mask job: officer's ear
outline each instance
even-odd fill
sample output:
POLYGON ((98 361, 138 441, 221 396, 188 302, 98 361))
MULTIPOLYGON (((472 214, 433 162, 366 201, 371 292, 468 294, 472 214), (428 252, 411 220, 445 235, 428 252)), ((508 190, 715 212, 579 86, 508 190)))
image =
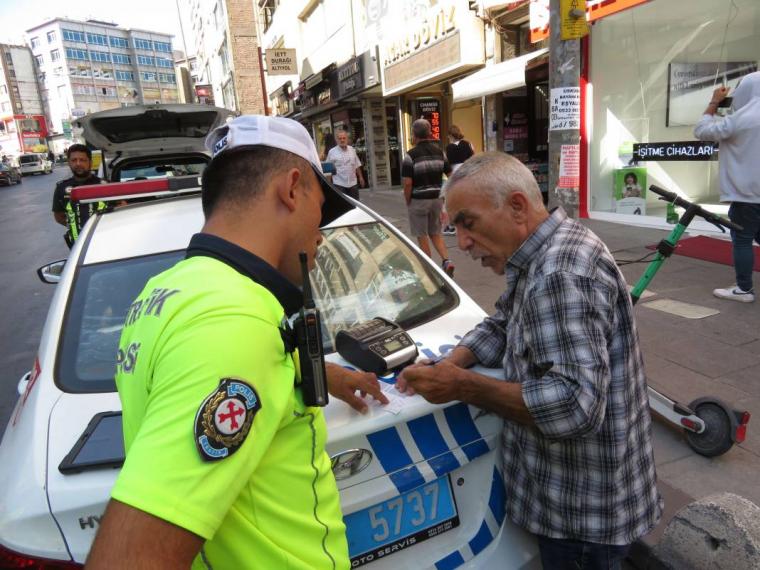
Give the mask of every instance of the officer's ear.
POLYGON ((280 202, 291 212, 296 209, 297 195, 299 185, 301 181, 301 171, 297 168, 289 168, 282 174, 275 178, 275 192, 280 202))

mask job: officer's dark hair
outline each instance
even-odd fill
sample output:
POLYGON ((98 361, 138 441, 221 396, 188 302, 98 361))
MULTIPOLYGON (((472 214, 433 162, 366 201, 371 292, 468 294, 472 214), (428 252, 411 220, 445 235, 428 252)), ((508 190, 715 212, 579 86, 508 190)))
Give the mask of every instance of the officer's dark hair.
POLYGON ((283 150, 261 145, 253 145, 225 151, 214 159, 204 171, 202 179, 202 207, 206 220, 220 207, 242 208, 253 198, 257 197, 265 188, 273 176, 289 168, 299 168, 303 174, 312 169, 307 161, 289 152, 283 150))
POLYGON ((90 161, 92 158, 92 153, 90 149, 86 145, 82 144, 71 144, 66 151, 67 160, 69 159, 72 152, 80 152, 85 153, 90 161))

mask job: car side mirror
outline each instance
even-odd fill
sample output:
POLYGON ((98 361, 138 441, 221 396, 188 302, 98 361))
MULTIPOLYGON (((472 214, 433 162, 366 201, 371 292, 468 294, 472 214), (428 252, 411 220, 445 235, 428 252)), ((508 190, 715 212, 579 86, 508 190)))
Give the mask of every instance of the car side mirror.
POLYGON ((65 266, 66 260, 59 260, 38 268, 37 273, 42 282, 50 284, 56 284, 60 282, 62 273, 65 266))

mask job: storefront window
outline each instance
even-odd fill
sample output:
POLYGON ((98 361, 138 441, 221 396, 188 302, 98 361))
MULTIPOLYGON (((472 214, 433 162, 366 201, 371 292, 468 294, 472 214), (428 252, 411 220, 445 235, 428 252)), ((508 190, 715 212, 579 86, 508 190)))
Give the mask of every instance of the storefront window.
POLYGON ((635 163, 632 144, 694 141, 693 130, 716 87, 724 83, 733 87, 743 75, 757 68, 760 51, 760 4, 755 0, 692 0, 685 11, 682 3, 654 0, 598 21, 592 29, 590 48, 590 81, 593 95, 589 99, 593 129, 590 144, 590 211, 597 212, 636 213, 664 218, 665 204, 646 191, 646 184, 654 183, 699 203, 717 205, 719 201, 718 162, 705 156, 695 160, 651 160, 635 163), (645 195, 637 212, 621 209, 626 167, 634 168, 645 195))

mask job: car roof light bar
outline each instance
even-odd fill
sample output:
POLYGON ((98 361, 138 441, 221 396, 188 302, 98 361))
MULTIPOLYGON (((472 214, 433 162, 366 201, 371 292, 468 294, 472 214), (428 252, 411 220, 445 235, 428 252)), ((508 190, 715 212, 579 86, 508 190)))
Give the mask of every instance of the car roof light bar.
POLYGON ((72 188, 71 193, 71 200, 75 202, 84 203, 116 201, 147 197, 166 197, 201 192, 201 176, 184 176, 167 178, 144 180, 137 180, 104 184, 85 185, 72 188))

